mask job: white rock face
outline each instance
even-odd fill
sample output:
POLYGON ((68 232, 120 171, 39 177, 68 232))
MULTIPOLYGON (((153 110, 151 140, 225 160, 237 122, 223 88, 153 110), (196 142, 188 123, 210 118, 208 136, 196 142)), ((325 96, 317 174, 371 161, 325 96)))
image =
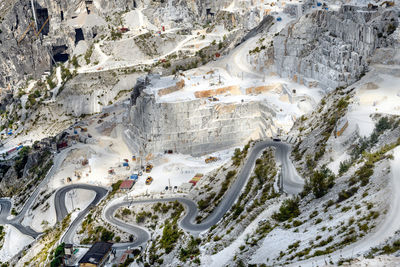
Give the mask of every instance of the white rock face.
POLYGON ((338 11, 318 10, 302 17, 294 23, 287 26, 274 39, 274 49, 275 71, 282 76, 291 78, 296 81, 302 83, 305 77, 320 81, 322 87, 334 88, 355 82, 366 70, 368 65, 367 60, 378 47, 388 46, 392 41, 390 35, 397 25, 396 15, 394 11, 371 10, 366 7, 344 6, 338 11))
POLYGON ((141 154, 156 153, 171 150, 178 153, 189 154, 197 156, 244 144, 249 140, 264 137, 271 132, 273 110, 262 102, 258 101, 246 101, 230 103, 218 102, 211 102, 205 98, 185 101, 169 102, 157 102, 154 95, 143 91, 149 85, 148 80, 140 78, 132 94, 131 106, 125 134, 126 142, 132 151, 141 154))
POLYGON ((130 121, 128 131, 126 131, 128 142, 132 150, 138 152, 142 151, 146 154, 151 153, 163 152, 168 149, 180 153, 196 155, 202 155, 238 145, 242 145, 250 139, 256 139, 263 135, 270 126, 271 122, 268 117, 269 113, 261 113, 260 102, 231 103, 233 104, 223 103, 215 104, 203 99, 198 99, 190 101, 171 103, 157 103, 153 95, 149 95, 142 93, 143 95, 137 98, 136 105, 132 106, 130 113, 130 121))

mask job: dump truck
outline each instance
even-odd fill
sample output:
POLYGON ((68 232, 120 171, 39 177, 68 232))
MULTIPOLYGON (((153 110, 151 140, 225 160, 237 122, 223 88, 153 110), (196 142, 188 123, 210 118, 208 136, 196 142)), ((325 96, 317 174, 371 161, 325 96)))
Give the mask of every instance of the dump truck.
POLYGON ((153 179, 150 175, 146 180, 145 184, 148 185, 150 185, 152 183, 153 179))
POLYGON ((216 157, 211 157, 213 156, 209 157, 205 159, 205 163, 208 163, 206 164, 218 161, 218 158, 216 157))
POLYGON ((146 173, 150 173, 153 167, 153 165, 149 164, 147 164, 146 169, 146 173))

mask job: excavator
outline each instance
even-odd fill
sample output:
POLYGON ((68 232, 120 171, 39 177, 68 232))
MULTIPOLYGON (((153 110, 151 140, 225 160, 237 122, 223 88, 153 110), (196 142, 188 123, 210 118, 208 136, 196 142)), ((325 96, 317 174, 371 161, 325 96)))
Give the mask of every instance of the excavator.
POLYGON ((24 39, 26 35, 29 31, 32 26, 35 34, 35 37, 38 37, 40 33, 41 33, 45 26, 49 21, 50 17, 48 17, 38 32, 36 32, 35 25, 35 23, 33 22, 30 23, 25 31, 21 36, 18 41, 18 44, 24 39))

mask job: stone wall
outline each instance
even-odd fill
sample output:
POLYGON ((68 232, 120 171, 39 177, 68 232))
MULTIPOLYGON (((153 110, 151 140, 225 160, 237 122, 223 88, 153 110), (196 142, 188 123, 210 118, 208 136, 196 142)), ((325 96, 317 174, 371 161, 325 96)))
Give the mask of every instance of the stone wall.
POLYGON ((137 153, 142 152, 146 154, 152 153, 163 152, 166 150, 172 150, 175 152, 196 155, 200 155, 209 153, 228 148, 245 144, 248 140, 260 138, 266 131, 270 123, 270 114, 261 112, 260 106, 260 102, 226 103, 211 103, 203 99, 198 99, 184 102, 164 103, 157 103, 153 95, 148 95, 142 91, 140 96, 136 98, 136 105, 131 106, 129 117, 129 121, 126 133, 126 140, 130 148, 137 153))

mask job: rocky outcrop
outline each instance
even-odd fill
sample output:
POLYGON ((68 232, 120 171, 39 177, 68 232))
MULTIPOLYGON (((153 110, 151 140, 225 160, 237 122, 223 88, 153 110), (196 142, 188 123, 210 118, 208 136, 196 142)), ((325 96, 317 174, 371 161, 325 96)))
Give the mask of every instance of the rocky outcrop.
POLYGON ((117 78, 117 73, 113 71, 104 71, 100 73, 94 73, 80 74, 65 84, 63 89, 57 97, 55 105, 56 105, 58 110, 62 109, 64 113, 78 117, 84 114, 91 114, 102 111, 104 107, 113 103, 117 100, 120 95, 119 94, 132 89, 132 84, 134 84, 138 76, 136 73, 124 75, 120 74, 117 78))
POLYGON ((0 26, 0 88, 6 88, 10 84, 11 86, 20 83, 29 76, 37 79, 45 70, 49 70, 50 66, 50 59, 48 51, 43 45, 40 39, 32 37, 34 36, 32 31, 28 31, 24 39, 23 38, 19 44, 18 40, 22 38, 23 34, 31 22, 32 14, 30 3, 28 0, 23 0, 15 3, 4 16, 0 26))
POLYGON ((365 7, 344 6, 338 11, 318 10, 304 16, 300 19, 284 28, 274 39, 273 45, 274 49, 274 66, 277 73, 284 77, 288 77, 301 83, 307 78, 318 80, 321 86, 333 88, 350 84, 364 74, 368 65, 368 59, 377 48, 390 45, 392 41, 390 37, 398 25, 398 19, 395 11, 387 10, 370 10, 365 7))

